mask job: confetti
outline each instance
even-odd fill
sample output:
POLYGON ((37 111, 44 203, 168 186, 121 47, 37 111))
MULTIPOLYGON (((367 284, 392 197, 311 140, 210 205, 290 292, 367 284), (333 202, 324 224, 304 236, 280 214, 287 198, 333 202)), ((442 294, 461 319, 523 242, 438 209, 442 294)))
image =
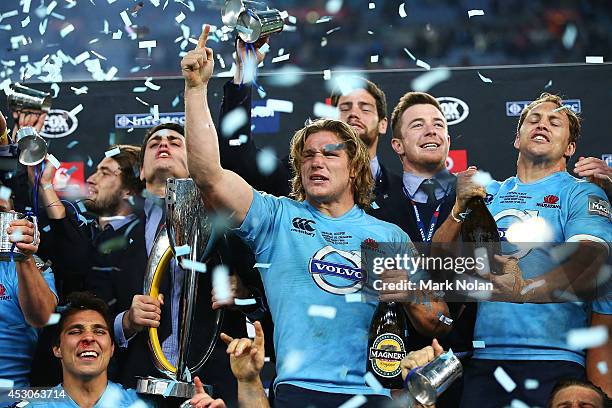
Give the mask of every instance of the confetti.
POLYGON ((11 189, 5 186, 0 186, 0 200, 4 200, 7 201, 10 199, 12 191, 11 189))
POLYGON ((156 46, 156 40, 149 40, 147 41, 140 41, 139 44, 139 48, 143 49, 144 48, 155 48, 156 46))
POLYGON ((309 316, 317 317, 321 317, 329 319, 335 319, 337 311, 335 307, 318 305, 310 305, 308 312, 309 316))
POLYGON ((76 96, 77 95, 87 94, 88 90, 88 88, 87 86, 83 86, 79 88, 73 87, 71 86, 70 88, 72 89, 76 96))
POLYGON ((150 111, 153 116, 153 120, 157 122, 159 121, 159 108, 157 104, 155 106, 154 104, 150 111))
POLYGON ((376 209, 375 210, 380 208, 378 204, 376 202, 372 202, 371 205, 372 209, 376 209))
POLYGON ((565 30, 562 38, 562 42, 564 47, 569 50, 570 49, 574 46, 575 41, 577 37, 577 30, 575 25, 573 24, 568 24, 565 30))
POLYGON ((173 100, 171 104, 173 106, 171 107, 175 107, 179 104, 180 100, 179 96, 177 95, 173 100))
POLYGON ((252 298, 244 299, 234 298, 234 304, 238 306, 246 306, 253 305, 257 304, 257 300, 252 298))
POLYGON ((105 157, 112 157, 119 154, 120 153, 120 149, 119 147, 115 147, 115 148, 109 150, 104 153, 105 155, 105 157))
POLYGON ((370 10, 375 9, 375 3, 371 2, 368 5, 368 7, 370 10))
POLYGON ((529 390, 533 390, 539 388, 539 381, 535 379, 525 379, 524 385, 525 389, 529 390))
POLYGON ((474 16, 482 16, 485 14, 483 10, 478 9, 474 9, 472 10, 468 10, 468 17, 470 18, 474 16))
POLYGON ((175 256, 181 256, 190 254, 191 250, 191 249, 189 245, 185 245, 181 246, 175 247, 175 256))
POLYGON ((343 0, 328 0, 325 7, 327 13, 334 14, 338 13, 342 7, 343 3, 343 0))
POLYGON ((510 408, 530 408, 530 406, 522 401, 517 399, 513 399, 511 402, 510 408))
POLYGON ((120 30, 118 30, 112 34, 112 39, 115 40, 120 40, 122 37, 123 32, 120 30))
POLYGON ((447 80, 450 78, 451 74, 450 70, 446 68, 440 68, 438 69, 432 70, 417 77, 411 83, 411 88, 415 91, 426 92, 439 83, 447 80))
POLYGON ((48 155, 47 153, 46 160, 47 160, 57 169, 59 169, 60 165, 60 163, 54 155, 49 153, 48 155))
POLYGON ((171 393, 177 383, 177 381, 171 381, 167 386, 162 395, 164 396, 162 397, 166 397, 170 396, 171 393))
POLYGON ((608 373, 608 369, 607 362, 605 361, 599 361, 596 366, 600 373, 604 375, 608 373))
POLYGON ((56 325, 58 323, 61 318, 61 314, 57 313, 52 313, 49 318, 48 323, 47 321, 46 326, 56 325))
POLYGON ((29 405, 29 402, 25 400, 24 400, 22 401, 21 401, 17 404, 14 406, 17 408, 23 408, 29 405))
POLYGON ((73 31, 74 31, 74 26, 71 24, 69 24, 63 28, 60 32, 60 36, 63 38, 65 37, 73 31))
POLYGON ((601 325, 587 328, 573 329, 568 332, 566 342, 569 347, 576 350, 587 349, 600 346, 606 343, 608 339, 608 330, 606 326, 601 325))
POLYGON ((74 58, 74 65, 77 65, 88 59, 90 56, 89 52, 85 51, 74 58))
POLYGON ((377 393, 383 390, 383 387, 373 374, 371 372, 367 372, 364 377, 365 383, 377 393))
POLYGON ((107 60, 107 58, 100 54, 95 51, 91 50, 92 54, 93 54, 100 59, 105 60, 107 60))
POLYGON ((302 365, 304 358, 303 352, 295 349, 288 352, 286 357, 283 361, 279 361, 282 365, 282 372, 292 373, 298 371, 302 365))
POLYGON ((546 89, 550 88, 553 84, 553 81, 551 80, 550 79, 546 85, 545 84, 545 89, 546 89))
POLYGON ((478 170, 474 176, 472 177, 472 181, 477 184, 483 187, 487 187, 493 180, 489 172, 478 170))
POLYGON ((345 302, 350 303, 360 303, 363 301, 361 293, 347 293, 349 294, 345 294, 345 302))
POLYGON ((332 119, 339 119, 340 115, 339 111, 337 107, 325 104, 326 103, 316 102, 314 105, 313 112, 316 117, 332 119))
POLYGON ((222 136, 227 137, 231 137, 234 133, 248 122, 247 113, 243 107, 237 107, 225 115, 221 124, 221 132, 222 136))
POLYGON ((9 379, 0 379, 0 388, 13 388, 14 384, 14 381, 9 379))
POLYGON ((275 71, 274 75, 269 77, 267 82, 271 85, 279 87, 291 87, 301 82, 304 78, 304 73, 302 69, 294 65, 286 65, 281 68, 275 71))
POLYGON ((271 264, 272 263, 257 263, 252 267, 255 268, 261 268, 266 269, 270 268, 271 264))
POLYGON ((332 17, 330 16, 324 16, 322 17, 321 17, 315 21, 315 24, 319 24, 328 22, 332 20, 332 17))
POLYGON ((289 60, 289 58, 290 54, 285 54, 283 55, 278 56, 274 58, 273 58, 271 62, 274 63, 275 63, 283 61, 289 60))
POLYGON ((484 76, 478 72, 478 75, 483 82, 488 83, 492 83, 492 80, 491 79, 484 76))
POLYGON ((23 20, 21 22, 21 27, 24 28, 30 23, 30 16, 28 16, 23 20))
POLYGON ((83 110, 83 105, 81 104, 79 104, 69 112, 70 115, 75 116, 83 110))
POLYGON ((24 14, 28 14, 30 10, 31 0, 23 0, 22 3, 23 6, 22 11, 24 14))
POLYGON ((330 80, 331 78, 331 70, 327 69, 323 71, 323 76, 324 80, 330 80))
POLYGON ((42 229, 44 232, 49 232, 51 230, 51 226, 49 225, 44 226, 42 229))
POLYGON ((370 62, 373 63, 378 63, 379 59, 379 56, 377 55, 371 55, 370 58, 370 62))
POLYGON ((264 175, 268 175, 272 173, 276 169, 278 161, 273 149, 269 148, 262 148, 257 154, 256 161, 259 172, 264 175))
POLYGON ((186 270, 191 269, 198 272, 202 273, 206 273, 207 272, 207 268, 206 264, 200 262, 194 261, 187 259, 183 259, 181 262, 181 267, 186 270))
POLYGON ((403 3, 401 3, 398 10, 400 18, 404 18, 408 15, 407 14, 405 10, 405 4, 403 3))
POLYGON ((494 376, 498 383, 509 393, 513 391, 516 387, 516 384, 511 378, 503 369, 503 368, 498 366, 494 372, 494 376))
POLYGON ((149 106, 149 103, 145 102, 145 101, 138 97, 135 97, 135 99, 141 103, 146 106, 149 106))
POLYGON ((221 302, 229 300, 232 298, 232 294, 228 267, 224 265, 218 265, 213 269, 212 278, 212 284, 215 291, 215 296, 218 302, 221 302))
POLYGON ((589 63, 593 64, 602 64, 604 63, 603 56, 586 56, 585 61, 588 65, 589 63))
POLYGON ((478 341, 474 340, 472 341, 473 345, 473 348, 485 348, 485 342, 483 341, 478 341))
POLYGON ((50 15, 53 11, 57 5, 57 2, 54 0, 47 6, 46 13, 48 15, 50 15))
POLYGON ((263 53, 261 54, 265 54, 270 51, 270 47, 268 43, 264 43, 260 48, 259 46, 259 52, 263 53))
POLYGON ((430 65, 423 61, 419 59, 416 60, 416 65, 425 69, 429 71, 431 69, 430 65))
POLYGON ((268 99, 266 104, 267 108, 271 109, 278 112, 292 113, 293 111, 293 102, 284 100, 272 99, 268 99))
POLYGON ((342 404, 337 408, 357 408, 365 404, 367 401, 366 397, 362 395, 356 395, 342 404))
POLYGON ((132 24, 127 12, 125 10, 120 13, 120 16, 125 26, 130 27, 132 24))

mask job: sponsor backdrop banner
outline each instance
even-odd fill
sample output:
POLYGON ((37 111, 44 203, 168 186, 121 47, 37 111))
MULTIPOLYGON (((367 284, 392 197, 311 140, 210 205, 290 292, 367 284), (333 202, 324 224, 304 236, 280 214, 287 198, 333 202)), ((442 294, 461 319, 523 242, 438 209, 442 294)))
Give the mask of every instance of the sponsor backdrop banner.
MULTIPOLYGON (((451 151, 447 165, 454 171, 461 171, 471 164, 488 171, 498 180, 515 174, 516 151, 512 146, 519 114, 522 108, 544 91, 562 94, 569 108, 583 115, 584 124, 576 155, 570 165, 581 155, 590 155, 605 159, 612 165, 612 145, 610 137, 612 117, 608 111, 612 103, 612 64, 462 69, 453 69, 450 79, 434 86, 429 92, 438 97, 448 121, 451 138, 451 151), (482 81, 478 73, 492 82, 482 81)), ((62 173, 64 186, 71 186, 70 176, 85 178, 91 174, 111 143, 140 144, 146 129, 162 121, 169 121, 184 124, 183 105, 183 80, 178 78, 153 79, 147 87, 144 80, 130 80, 106 82, 78 82, 61 84, 43 133, 50 145, 50 150, 68 169, 62 173), (82 94, 84 85, 88 91, 82 94)), ((290 137, 309 118, 315 118, 313 107, 316 102, 325 102, 329 94, 329 81, 325 81, 322 73, 303 75, 301 81, 289 87, 278 86, 279 75, 260 75, 258 80, 268 94, 263 98, 254 91, 252 112, 254 128, 252 132, 259 146, 272 146, 280 157, 287 155, 290 137), (275 107, 282 106, 283 112, 275 111, 275 107), (269 105, 267 98, 277 101, 269 105), (288 105, 277 100, 292 102, 288 105)), ((408 91, 412 80, 424 73, 423 69, 386 72, 353 72, 376 82, 387 94, 390 115, 393 107, 404 92, 408 91)), ((399 161, 390 147, 391 127, 379 144, 379 158, 396 172, 402 171, 399 161)), ((218 116, 223 84, 228 78, 214 78, 209 86, 209 100, 214 118, 218 116)), ((34 88, 49 91, 48 84, 33 84, 34 88)), ((6 101, 1 101, 0 108, 7 115, 6 101)))

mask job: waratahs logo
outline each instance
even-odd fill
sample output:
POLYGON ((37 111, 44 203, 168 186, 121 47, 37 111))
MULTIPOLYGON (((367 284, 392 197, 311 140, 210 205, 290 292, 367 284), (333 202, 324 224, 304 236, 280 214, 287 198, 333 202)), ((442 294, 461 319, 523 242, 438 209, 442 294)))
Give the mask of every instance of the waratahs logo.
POLYGON ((1 282, 0 284, 0 301, 9 301, 13 298, 9 295, 6 295, 6 288, 1 282))
POLYGON ((359 251, 345 251, 337 249, 331 246, 327 246, 317 251, 310 260, 308 268, 311 275, 316 284, 322 289, 332 294, 343 295, 358 292, 367 280, 366 274, 361 269, 361 255, 359 251))

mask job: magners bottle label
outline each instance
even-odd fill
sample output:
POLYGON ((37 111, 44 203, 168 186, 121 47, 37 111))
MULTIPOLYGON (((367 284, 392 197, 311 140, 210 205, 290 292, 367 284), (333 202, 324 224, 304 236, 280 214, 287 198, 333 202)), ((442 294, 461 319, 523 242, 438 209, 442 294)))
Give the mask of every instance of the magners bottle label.
POLYGON ((406 356, 404 342, 398 335, 390 333, 384 333, 377 337, 373 343, 369 351, 369 361, 374 372, 382 377, 389 378, 395 377, 401 373, 400 361, 406 356))

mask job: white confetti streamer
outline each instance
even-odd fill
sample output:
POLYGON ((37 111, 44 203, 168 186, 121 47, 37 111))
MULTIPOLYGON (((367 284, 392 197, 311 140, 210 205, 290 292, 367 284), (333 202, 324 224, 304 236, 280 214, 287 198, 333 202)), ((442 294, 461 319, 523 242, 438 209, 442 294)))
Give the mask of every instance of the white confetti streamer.
POLYGON ((412 53, 406 48, 404 48, 404 50, 407 54, 412 60, 416 60, 416 59, 412 53))
POLYGON ((509 393, 513 391, 516 387, 516 383, 512 379, 505 371, 503 368, 498 366, 494 372, 494 376, 498 383, 509 393))
POLYGON ((281 364, 283 372, 291 373, 295 372, 300 369, 304 360, 303 352, 299 350, 293 349, 288 352, 287 355, 283 361, 279 361, 281 364))
POLYGON ((473 343, 473 347, 474 349, 479 348, 485 348, 485 342, 483 341, 479 341, 473 340, 472 343, 473 343))
POLYGON ((22 11, 24 14, 28 14, 30 10, 31 2, 31 0, 23 0, 22 3, 23 6, 22 11))
POLYGON ((75 116, 83 110, 83 105, 81 104, 79 104, 69 112, 70 115, 75 116))
POLYGON ((568 24, 565 30, 562 38, 562 42, 565 48, 569 50, 570 49, 574 46, 575 41, 577 37, 577 29, 575 25, 573 24, 568 24))
POLYGON ((28 16, 23 20, 21 22, 21 27, 24 28, 30 23, 30 16, 28 16))
POLYGON ((337 311, 335 307, 319 305, 310 305, 308 312, 309 316, 317 317, 321 317, 329 319, 335 319, 337 311))
POLYGON ((450 70, 446 68, 439 68, 427 72, 421 75, 414 79, 411 83, 411 88, 416 91, 422 92, 426 92, 439 83, 447 80, 450 78, 451 74, 450 70))
POLYGON ((120 153, 120 149, 119 147, 115 147, 115 148, 109 150, 104 153, 105 155, 105 157, 112 157, 119 154, 120 153))
POLYGON ((85 51, 74 58, 74 65, 77 65, 88 59, 90 56, 89 52, 85 51))
POLYGON ((215 291, 215 296, 218 302, 222 302, 230 300, 232 297, 230 280, 228 267, 224 265, 218 265, 213 269, 212 284, 215 291))
POLYGON ((112 66, 106 74, 105 79, 107 81, 111 81, 115 76, 118 71, 118 69, 114 66, 112 66))
POLYGON ((360 293, 347 293, 349 294, 345 294, 345 302, 350 303, 361 303, 363 299, 362 298, 362 294, 360 293))
POLYGON ((293 103, 292 101, 273 99, 268 99, 266 104, 267 108, 271 109, 278 112, 292 113, 293 111, 293 103))
POLYGON ((323 71, 323 76, 324 80, 330 80, 331 78, 331 70, 327 69, 323 71))
POLYGON ((180 24, 180 23, 184 21, 186 17, 184 13, 183 12, 179 12, 181 13, 175 17, 175 21, 180 24))
POLYGON ((278 56, 274 58, 273 58, 271 62, 274 63, 280 62, 283 61, 289 60, 290 54, 286 54, 278 56))
POLYGON ((487 171, 478 170, 474 176, 472 177, 472 181, 477 184, 483 187, 487 187, 493 180, 490 174, 491 173, 485 172, 487 171))
POLYGON ((270 47, 268 43, 264 43, 260 48, 259 46, 259 51, 263 54, 269 53, 270 47))
POLYGON ((46 160, 47 160, 57 169, 59 169, 60 165, 60 163, 54 155, 49 153, 48 155, 47 153, 46 160))
POLYGON ((599 361, 596 366, 600 373, 604 375, 608 373, 608 366, 606 361, 599 361))
POLYGON ((0 15, 0 20, 7 18, 13 17, 18 15, 19 13, 17 9, 15 9, 10 11, 9 11, 0 15))
POLYGON ((57 5, 57 2, 54 0, 47 6, 46 13, 46 15, 50 15, 53 11, 57 5))
POLYGON ((151 109, 151 113, 153 116, 153 120, 157 122, 158 120, 159 122, 159 108, 157 104, 155 104, 151 109))
POLYGON ((120 13, 120 16, 125 26, 130 27, 132 24, 127 12, 125 10, 120 13))
POLYGON ((140 41, 139 44, 139 48, 143 49, 144 48, 155 48, 156 46, 156 40, 149 40, 147 41, 140 41))
POLYGON ((378 204, 376 202, 372 202, 371 205, 372 209, 376 209, 375 210, 380 208, 378 204))
POLYGON ((135 97, 135 99, 141 103, 146 106, 150 106, 149 103, 145 102, 145 101, 138 97, 135 97))
POLYGON ((268 269, 271 265, 271 263, 257 263, 255 264, 254 264, 253 268, 259 268, 268 269))
POLYGON ((189 245, 185 245, 181 246, 175 247, 175 256, 181 256, 190 254, 191 250, 191 249, 189 245))
POLYGON ((258 169, 263 175, 268 175, 272 173, 276 169, 277 165, 277 161, 278 161, 273 149, 269 148, 262 148, 257 154, 256 161, 258 169))
POLYGON ((246 306, 253 305, 257 304, 257 300, 252 298, 242 299, 238 298, 234 298, 234 304, 238 306, 246 306))
POLYGON ((492 80, 491 79, 484 76, 478 72, 478 75, 483 82, 488 83, 492 83, 492 80))
POLYGON ((368 4, 368 8, 371 10, 375 9, 375 5, 376 7, 375 3, 371 2, 368 4))
POLYGON ((399 7, 399 10, 398 10, 400 18, 404 18, 408 15, 407 14, 405 10, 405 3, 402 2, 399 7))
POLYGON ((91 50, 92 54, 93 54, 100 59, 105 60, 107 60, 107 58, 100 54, 95 51, 91 50))
POLYGON ((320 24, 328 22, 332 20, 332 17, 330 16, 324 16, 322 17, 321 17, 315 21, 315 24, 320 24))
POLYGON ((485 14, 483 10, 478 9, 474 9, 472 10, 468 10, 468 17, 470 18, 474 16, 482 16, 485 14))
POLYGON ((608 330, 606 326, 600 325, 587 328, 573 329, 568 332, 566 342, 569 347, 576 350, 587 349, 600 346, 606 343, 608 339, 608 330))
POLYGON ((416 60, 416 65, 425 69, 429 71, 431 68, 431 66, 427 63, 419 59, 416 60))
POLYGON ((122 37, 123 32, 120 30, 118 30, 112 34, 112 39, 115 40, 120 40, 122 37))
POLYGON ((383 390, 383 386, 381 384, 377 379, 371 372, 367 372, 364 377, 365 382, 369 387, 373 389, 373 391, 377 393, 383 390))
POLYGON ((334 14, 338 13, 342 7, 343 3, 343 0, 328 0, 325 7, 327 13, 334 14))
POLYGON ((58 323, 61 318, 61 314, 57 313, 52 313, 49 318, 48 323, 47 321, 46 326, 56 325, 58 323))
POLYGON ((511 402, 510 408, 530 408, 530 406, 522 401, 517 399, 513 399, 511 402))
POLYGON ((1 379, 0 377, 0 388, 13 388, 14 384, 14 381, 9 379, 1 379))
POLYGON ((60 36, 63 38, 65 37, 73 31, 74 31, 74 26, 71 24, 69 24, 63 28, 60 32, 60 36))
POLYGON ((5 186, 0 186, 0 200, 4 200, 7 201, 10 199, 12 191, 11 189, 5 186))
POLYGON ((588 63, 595 64, 603 64, 604 62, 603 56, 587 56, 585 57, 585 61, 588 65, 588 63))
POLYGON ((152 78, 147 78, 145 82, 145 86, 150 89, 154 91, 159 91, 157 90, 161 89, 161 86, 153 83, 152 81, 151 83, 152 78))
POLYGON ((316 102, 314 105, 313 112, 316 117, 332 119, 339 119, 340 115, 338 108, 321 102, 316 102))
POLYGON ((533 390, 539 388, 539 381, 536 379, 525 379, 524 385, 525 389, 529 390, 533 390))
POLYGON ((357 408, 365 404, 367 401, 366 397, 363 395, 356 395, 342 404, 337 408, 357 408))
POLYGON ((186 270, 191 269, 198 272, 202 273, 206 273, 207 269, 207 268, 206 264, 200 262, 194 261, 187 259, 183 259, 181 262, 181 267, 186 270))
POLYGON ((379 59, 379 56, 377 55, 371 55, 370 58, 370 62, 373 63, 378 63, 379 59))
POLYGON ((221 132, 222 136, 226 137, 230 137, 235 132, 248 122, 248 118, 245 109, 241 107, 237 107, 225 115, 221 124, 221 132))

